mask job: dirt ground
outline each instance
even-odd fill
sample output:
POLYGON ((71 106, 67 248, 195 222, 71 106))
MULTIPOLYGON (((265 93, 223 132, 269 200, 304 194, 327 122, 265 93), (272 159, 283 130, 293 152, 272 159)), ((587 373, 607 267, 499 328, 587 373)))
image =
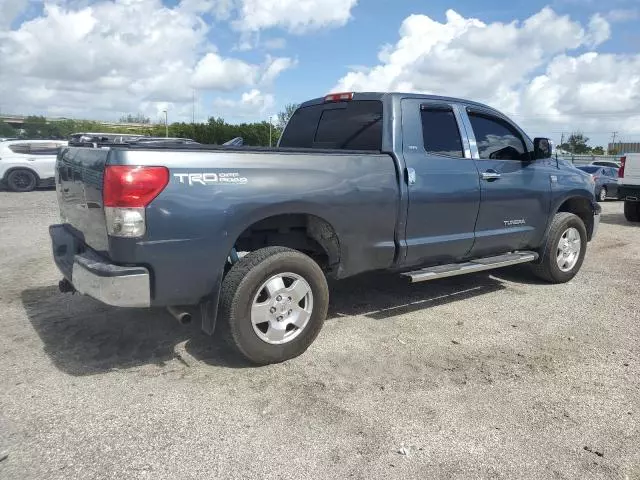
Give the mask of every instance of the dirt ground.
POLYGON ((135 311, 106 307, 86 297, 59 294, 57 284, 60 277, 51 260, 47 226, 58 218, 54 191, 40 191, 26 194, 0 193, 0 427, 0 479, 116 479, 329 478, 333 479, 414 478, 640 479, 640 226, 625 222, 621 202, 606 202, 599 236, 591 243, 580 275, 565 285, 546 285, 531 279, 522 267, 408 286, 396 276, 374 275, 333 284, 329 321, 305 355, 280 365, 251 368, 219 341, 201 334, 197 323, 184 328, 162 310, 135 311))

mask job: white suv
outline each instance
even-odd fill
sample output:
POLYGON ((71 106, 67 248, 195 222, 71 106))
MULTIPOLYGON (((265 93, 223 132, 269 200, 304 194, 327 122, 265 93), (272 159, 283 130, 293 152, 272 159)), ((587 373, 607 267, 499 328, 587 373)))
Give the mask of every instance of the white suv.
POLYGON ((56 157, 60 147, 67 146, 68 141, 52 140, 14 140, 0 142, 0 179, 10 190, 21 192, 31 191, 38 186, 51 181, 54 177, 56 157))
POLYGON ((640 153, 629 153, 622 157, 622 165, 618 172, 618 185, 619 197, 624 200, 624 213, 627 220, 633 222, 640 222, 640 153))

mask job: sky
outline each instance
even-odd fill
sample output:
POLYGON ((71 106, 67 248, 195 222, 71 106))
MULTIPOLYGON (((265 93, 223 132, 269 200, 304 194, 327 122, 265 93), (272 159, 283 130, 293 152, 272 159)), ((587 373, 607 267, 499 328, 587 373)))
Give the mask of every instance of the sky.
POLYGON ((234 122, 267 120, 288 105, 336 91, 403 91, 446 95, 484 102, 506 113, 532 136, 548 136, 559 142, 562 134, 580 130, 596 145, 606 145, 614 131, 621 140, 640 142, 640 0, 548 0, 482 0, 213 0, 0 0, 0 112, 118 121, 121 115, 142 113, 159 122, 165 109, 170 121, 204 121, 212 115, 234 122))

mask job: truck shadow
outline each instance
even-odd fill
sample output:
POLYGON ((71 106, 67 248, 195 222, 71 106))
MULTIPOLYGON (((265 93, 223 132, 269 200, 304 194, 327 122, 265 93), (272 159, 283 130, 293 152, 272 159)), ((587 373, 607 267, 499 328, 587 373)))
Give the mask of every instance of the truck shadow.
MULTIPOLYGON (((56 286, 50 286, 24 290, 21 295, 22 303, 30 321, 43 343, 45 351, 57 368, 71 375, 78 376, 98 374, 116 370, 155 365, 162 368, 171 363, 189 367, 180 352, 184 351, 194 358, 207 364, 227 368, 243 368, 252 367, 227 344, 223 335, 216 334, 213 338, 201 333, 198 316, 189 326, 182 326, 162 309, 123 309, 106 306, 86 297, 60 294, 56 286)), ((380 320, 497 291, 506 288, 501 281, 486 273, 447 279, 410 286, 396 275, 386 274, 369 275, 331 283, 331 301, 328 322, 347 316, 364 316, 380 320)))
POLYGON ((640 224, 631 222, 626 219, 623 213, 602 213, 601 216, 601 223, 605 224, 614 225, 618 225, 632 227, 640 225, 640 224))

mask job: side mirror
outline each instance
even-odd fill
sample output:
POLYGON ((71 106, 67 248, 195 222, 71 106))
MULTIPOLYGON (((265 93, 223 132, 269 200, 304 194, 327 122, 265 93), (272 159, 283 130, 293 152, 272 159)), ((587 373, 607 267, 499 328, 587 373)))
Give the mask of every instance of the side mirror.
POLYGON ((534 140, 534 145, 533 160, 551 158, 552 154, 552 144, 550 139, 542 137, 536 137, 534 140))

